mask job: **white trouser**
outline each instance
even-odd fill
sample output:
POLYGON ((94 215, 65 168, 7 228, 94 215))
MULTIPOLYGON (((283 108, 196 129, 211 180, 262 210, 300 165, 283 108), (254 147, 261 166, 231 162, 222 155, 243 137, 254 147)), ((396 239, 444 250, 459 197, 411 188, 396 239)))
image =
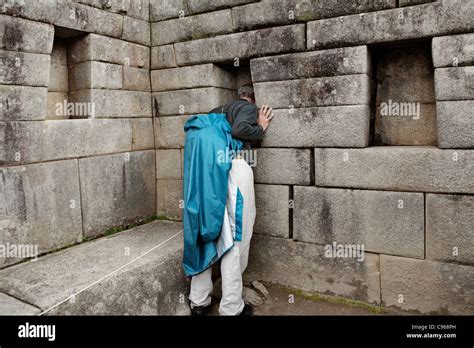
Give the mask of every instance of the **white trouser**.
MULTIPOLYGON (((252 235, 256 212, 253 179, 253 171, 244 159, 233 159, 232 166, 229 176, 229 183, 228 187, 227 204, 234 204, 228 200, 233 196, 229 193, 237 187, 243 198, 242 225, 242 234, 241 241, 235 241, 233 247, 221 257, 222 295, 219 310, 220 315, 237 315, 241 313, 244 307, 244 302, 242 298, 243 283, 242 280, 242 274, 246 269, 248 260, 250 243, 252 235)), ((190 296, 191 307, 208 306, 211 302, 211 298, 213 287, 211 276, 212 272, 211 267, 205 271, 197 275, 192 277, 190 296)), ((230 217, 226 216, 223 218, 227 219, 230 217)))

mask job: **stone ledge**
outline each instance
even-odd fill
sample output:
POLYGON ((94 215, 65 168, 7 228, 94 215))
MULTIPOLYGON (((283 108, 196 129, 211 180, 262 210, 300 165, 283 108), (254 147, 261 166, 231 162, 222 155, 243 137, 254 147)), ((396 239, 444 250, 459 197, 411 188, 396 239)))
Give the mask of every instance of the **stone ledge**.
POLYGON ((68 300, 47 313, 54 315, 171 315, 188 313, 187 303, 180 303, 180 296, 186 296, 188 292, 188 285, 182 271, 182 223, 163 221, 156 221, 112 236, 106 237, 39 258, 36 262, 30 262, 11 267, 0 271, 0 291, 31 304, 44 311, 67 299, 72 295, 79 292, 72 301, 68 300))

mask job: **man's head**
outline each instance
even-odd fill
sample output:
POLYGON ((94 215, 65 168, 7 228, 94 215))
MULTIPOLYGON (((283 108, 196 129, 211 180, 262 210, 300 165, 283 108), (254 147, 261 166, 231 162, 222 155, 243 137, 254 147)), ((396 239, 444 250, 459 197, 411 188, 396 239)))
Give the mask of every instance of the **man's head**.
POLYGON ((250 102, 251 103, 255 104, 255 97, 254 90, 252 86, 241 86, 238 91, 238 95, 239 99, 244 99, 250 102))

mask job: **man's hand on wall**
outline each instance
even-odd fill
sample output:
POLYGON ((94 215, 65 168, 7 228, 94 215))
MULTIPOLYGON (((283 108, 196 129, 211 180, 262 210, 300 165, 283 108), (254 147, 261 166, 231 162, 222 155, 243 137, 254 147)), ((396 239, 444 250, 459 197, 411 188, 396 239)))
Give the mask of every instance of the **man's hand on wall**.
POLYGON ((267 105, 263 105, 261 109, 259 111, 259 115, 257 121, 258 124, 261 125, 265 132, 268 127, 270 122, 274 115, 273 114, 273 110, 267 105))

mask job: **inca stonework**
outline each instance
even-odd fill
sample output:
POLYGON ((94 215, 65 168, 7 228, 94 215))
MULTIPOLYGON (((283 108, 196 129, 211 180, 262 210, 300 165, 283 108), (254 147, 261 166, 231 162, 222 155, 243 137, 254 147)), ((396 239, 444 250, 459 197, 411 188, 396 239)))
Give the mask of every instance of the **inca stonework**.
MULTIPOLYGON (((98 278, 123 262, 113 258, 128 250, 127 261, 179 232, 179 224, 167 221, 152 222, 155 234, 138 227, 134 233, 103 237, 107 230, 156 216, 179 220, 182 214, 184 123, 191 114, 204 113, 235 98, 239 86, 253 84, 258 105, 268 104, 275 109, 275 117, 257 151, 257 163, 254 168, 257 218, 246 280, 261 280, 311 292, 330 294, 423 314, 474 314, 474 2, 470 0, 331 0, 325 1, 285 0, 0 0, 0 246, 36 245, 39 255, 71 247, 44 257, 33 263, 19 263, 29 256, 0 254, 0 312, 41 313, 95 279, 93 275, 83 276, 85 270, 93 269, 98 278), (364 245, 364 259, 327 257, 327 245, 364 245)), ((101 289, 90 288, 75 301, 53 309, 52 314, 181 314, 184 310, 174 298, 186 293, 187 282, 180 267, 182 242, 178 238, 164 250, 117 274, 101 289), (118 286, 135 294, 129 298, 117 293, 118 286)))

